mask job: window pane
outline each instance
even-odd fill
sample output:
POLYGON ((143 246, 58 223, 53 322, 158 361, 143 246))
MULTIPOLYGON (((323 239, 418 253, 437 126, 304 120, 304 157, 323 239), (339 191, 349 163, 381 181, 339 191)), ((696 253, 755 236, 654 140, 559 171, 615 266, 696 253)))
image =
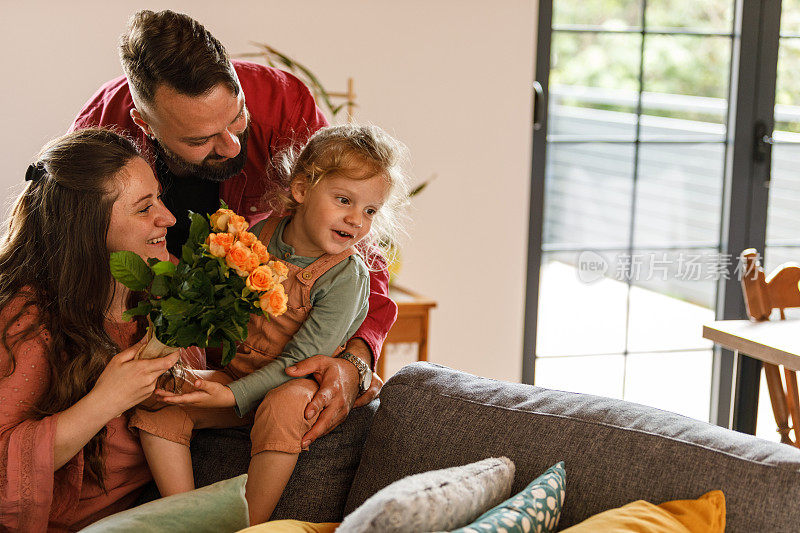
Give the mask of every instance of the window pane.
POLYGON ((614 398, 621 399, 622 395, 624 367, 624 357, 619 355, 546 358, 537 358, 535 363, 534 378, 535 385, 553 389, 593 394, 614 398))
POLYGON ((632 140, 635 132, 635 111, 637 103, 639 67, 640 35, 559 32, 554 30, 552 38, 552 52, 549 91, 550 135, 565 134, 593 138, 617 135, 632 140), (569 121, 584 115, 586 107, 601 111, 588 115, 594 119, 584 123, 580 129, 576 129, 574 123, 569 121))
MULTIPOLYGON (((775 131, 800 132, 800 92, 798 88, 800 84, 800 39, 781 39, 779 43, 779 55, 776 85, 775 131)), ((796 137, 787 140, 797 140, 796 137)))
POLYGON ((781 5, 781 21, 780 30, 782 34, 786 33, 791 34, 800 34, 800 0, 782 0, 781 5))
POLYGON ((658 246, 695 245, 715 246, 719 238, 722 199, 723 171, 725 149, 724 145, 705 143, 692 144, 642 144, 639 151, 639 169, 636 196, 634 243, 637 248, 650 248, 658 246))
POLYGON ((712 350, 686 352, 628 355, 626 363, 624 399, 679 413, 703 421, 709 421, 711 372, 712 368, 712 350))
MULTIPOLYGON (((726 37, 712 37, 677 35, 649 35, 645 37, 643 115, 680 119, 690 123, 673 125, 677 129, 673 135, 686 138, 687 132, 723 135, 725 130, 719 127, 726 121, 731 48, 731 39, 726 37), (716 129, 710 124, 717 124, 716 129)), ((643 135, 652 135, 647 123, 643 120, 643 135)), ((662 121, 657 121, 656 126, 660 125, 662 121)))
POLYGON ((641 23, 641 8, 642 0, 605 0, 601 2, 597 1, 569 0, 554 0, 553 5, 553 25, 586 25, 602 27, 606 29, 614 29, 632 27, 639 28, 641 23))
MULTIPOLYGON (((581 253, 544 253, 541 270, 538 315, 536 356, 541 357, 563 355, 572 355, 620 353, 624 351, 627 289, 627 284, 604 276, 602 271, 580 273, 576 268, 581 253)), ((607 264, 612 274, 615 265, 607 264)))
MULTIPOLYGON (((800 145, 795 144, 789 145, 776 144, 772 148, 772 162, 767 217, 767 245, 771 247, 800 245, 800 180, 800 174, 798 170, 800 166, 800 145)), ((800 262, 800 255, 796 255, 793 260, 800 262)), ((767 258, 772 264, 772 257, 767 258)))
POLYGON ((647 29, 654 29, 679 28, 706 31, 731 32, 733 24, 734 0, 648 0, 646 10, 646 21, 647 29))
MULTIPOLYGON (((767 275, 780 266, 785 263, 800 263, 800 246, 771 246, 767 245, 767 249, 762 255, 761 262, 767 275)), ((788 309, 786 311, 787 317, 790 313, 799 314, 800 310, 788 309)))
POLYGON ((696 349, 711 349, 712 343, 701 338, 702 325, 714 320, 714 304, 717 280, 723 277, 717 265, 721 265, 720 254, 714 251, 691 250, 687 251, 667 251, 637 252, 631 254, 632 273, 629 305, 628 342, 627 348, 629 352, 696 349))
POLYGON ((545 215, 543 241, 547 245, 569 246, 574 249, 603 246, 626 248, 629 244, 634 146, 626 144, 577 143, 549 143, 547 153, 545 195, 545 215))

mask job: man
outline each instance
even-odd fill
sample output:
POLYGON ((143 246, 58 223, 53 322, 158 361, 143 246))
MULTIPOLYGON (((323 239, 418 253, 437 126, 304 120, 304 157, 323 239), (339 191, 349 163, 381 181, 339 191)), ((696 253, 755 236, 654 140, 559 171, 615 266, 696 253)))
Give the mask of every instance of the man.
MULTIPOLYGON (((282 186, 270 177, 270 162, 276 153, 293 143, 303 143, 313 131, 328 124, 307 88, 290 74, 253 63, 230 60, 225 48, 200 24, 186 15, 169 12, 140 11, 131 18, 127 32, 120 39, 120 59, 126 75, 104 84, 79 113, 70 130, 93 126, 111 126, 139 140, 163 187, 162 198, 179 222, 168 231, 167 244, 175 256, 188 235, 188 210, 201 213, 215 212, 221 199, 253 224, 269 215, 261 206, 263 195, 282 186)), ((313 375, 321 387, 306 409, 308 419, 321 412, 317 421, 301 441, 304 447, 339 424, 353 406, 365 405, 376 396, 383 382, 377 377, 368 382, 383 341, 397 314, 397 307, 388 297, 388 274, 385 269, 371 273, 368 317, 346 347, 347 359, 316 355, 286 370, 293 377, 313 375)))

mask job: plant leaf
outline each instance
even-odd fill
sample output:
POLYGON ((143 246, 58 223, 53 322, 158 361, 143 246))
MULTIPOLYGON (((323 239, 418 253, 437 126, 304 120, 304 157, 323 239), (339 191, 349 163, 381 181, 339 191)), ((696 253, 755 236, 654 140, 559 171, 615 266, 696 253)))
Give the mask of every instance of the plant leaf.
POLYGON ((192 303, 172 297, 161 302, 161 310, 164 316, 181 316, 189 312, 192 307, 192 303))
POLYGON ((195 257, 193 249, 191 245, 187 243, 183 245, 182 250, 181 258, 184 264, 193 264, 195 260, 195 257))
POLYGON ((210 226, 206 217, 190 211, 189 215, 191 222, 189 230, 189 236, 187 240, 187 245, 191 243, 198 244, 203 244, 210 233, 210 226))
POLYGON ((124 285, 128 288, 135 291, 143 291, 149 286, 153 278, 153 274, 150 268, 138 254, 130 251, 119 251, 110 253, 110 269, 113 276, 124 285))
POLYGON ((152 310, 153 306, 150 302, 145 300, 138 303, 136 307, 125 311, 122 316, 124 321, 129 321, 135 316, 141 316, 146 315, 152 310))
POLYGON ((222 338, 222 352, 221 365, 225 366, 230 363, 236 354, 235 344, 226 338, 222 338))
POLYGON ((159 297, 163 297, 168 295, 170 291, 170 285, 169 280, 170 278, 165 275, 156 275, 153 280, 150 289, 150 293, 154 296, 159 297))
POLYGON ((155 275, 172 276, 176 273, 177 267, 175 264, 169 261, 159 261, 150 266, 155 275))
POLYGON ((177 346, 184 347, 195 345, 202 347, 205 345, 206 341, 205 337, 199 325, 190 323, 179 328, 175 334, 174 338, 177 346))

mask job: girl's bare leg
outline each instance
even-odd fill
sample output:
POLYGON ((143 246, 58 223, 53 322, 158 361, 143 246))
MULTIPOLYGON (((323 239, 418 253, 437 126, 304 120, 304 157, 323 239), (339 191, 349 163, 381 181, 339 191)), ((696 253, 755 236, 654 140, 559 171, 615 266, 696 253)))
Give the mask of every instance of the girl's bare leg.
POLYGON ((252 456, 249 468, 245 496, 249 506, 250 524, 254 525, 266 522, 271 516, 284 489, 295 467, 299 454, 274 451, 265 451, 252 456))
POLYGON ((189 447, 182 444, 173 442, 140 430, 140 440, 149 466, 160 493, 162 497, 189 491, 195 489, 190 451, 189 447))
MULTIPOLYGON (((189 491, 195 488, 190 450, 189 446, 162 438, 139 428, 140 440, 150 469, 162 497, 189 491)), ((203 408, 187 406, 180 407, 170 406, 165 408, 171 410, 179 409, 191 419, 191 424, 194 429, 235 427, 248 423, 235 415, 233 408, 203 408)), ((232 378, 221 372, 215 371, 193 371, 196 377, 225 384, 230 383, 232 378)), ((184 419, 166 418, 164 424, 182 424, 184 419)), ((194 390, 191 380, 184 384, 184 393, 194 390)))

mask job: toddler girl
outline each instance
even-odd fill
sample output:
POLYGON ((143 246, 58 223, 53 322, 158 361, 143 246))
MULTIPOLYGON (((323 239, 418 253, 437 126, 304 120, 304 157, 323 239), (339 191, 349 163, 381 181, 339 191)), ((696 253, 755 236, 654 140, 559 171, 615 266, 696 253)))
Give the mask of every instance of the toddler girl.
POLYGON ((348 125, 324 128, 314 134, 296 157, 286 157, 287 192, 278 196, 288 216, 269 218, 251 228, 286 273, 285 287, 288 298, 287 311, 278 317, 251 316, 247 340, 237 350, 237 355, 222 372, 213 372, 194 384, 197 390, 177 396, 159 392, 164 402, 174 404, 155 411, 138 410, 131 419, 131 427, 139 428, 143 449, 162 496, 194 489, 189 443, 193 429, 236 426, 253 423, 251 460, 246 490, 252 524, 263 522, 270 516, 294 468, 301 448, 301 438, 316 420, 305 420, 304 409, 319 388, 312 379, 291 379, 284 369, 316 354, 337 354, 356 331, 367 314, 369 289, 369 260, 377 251, 378 241, 396 236, 398 208, 407 200, 408 187, 401 169, 402 145, 377 127, 348 125))

